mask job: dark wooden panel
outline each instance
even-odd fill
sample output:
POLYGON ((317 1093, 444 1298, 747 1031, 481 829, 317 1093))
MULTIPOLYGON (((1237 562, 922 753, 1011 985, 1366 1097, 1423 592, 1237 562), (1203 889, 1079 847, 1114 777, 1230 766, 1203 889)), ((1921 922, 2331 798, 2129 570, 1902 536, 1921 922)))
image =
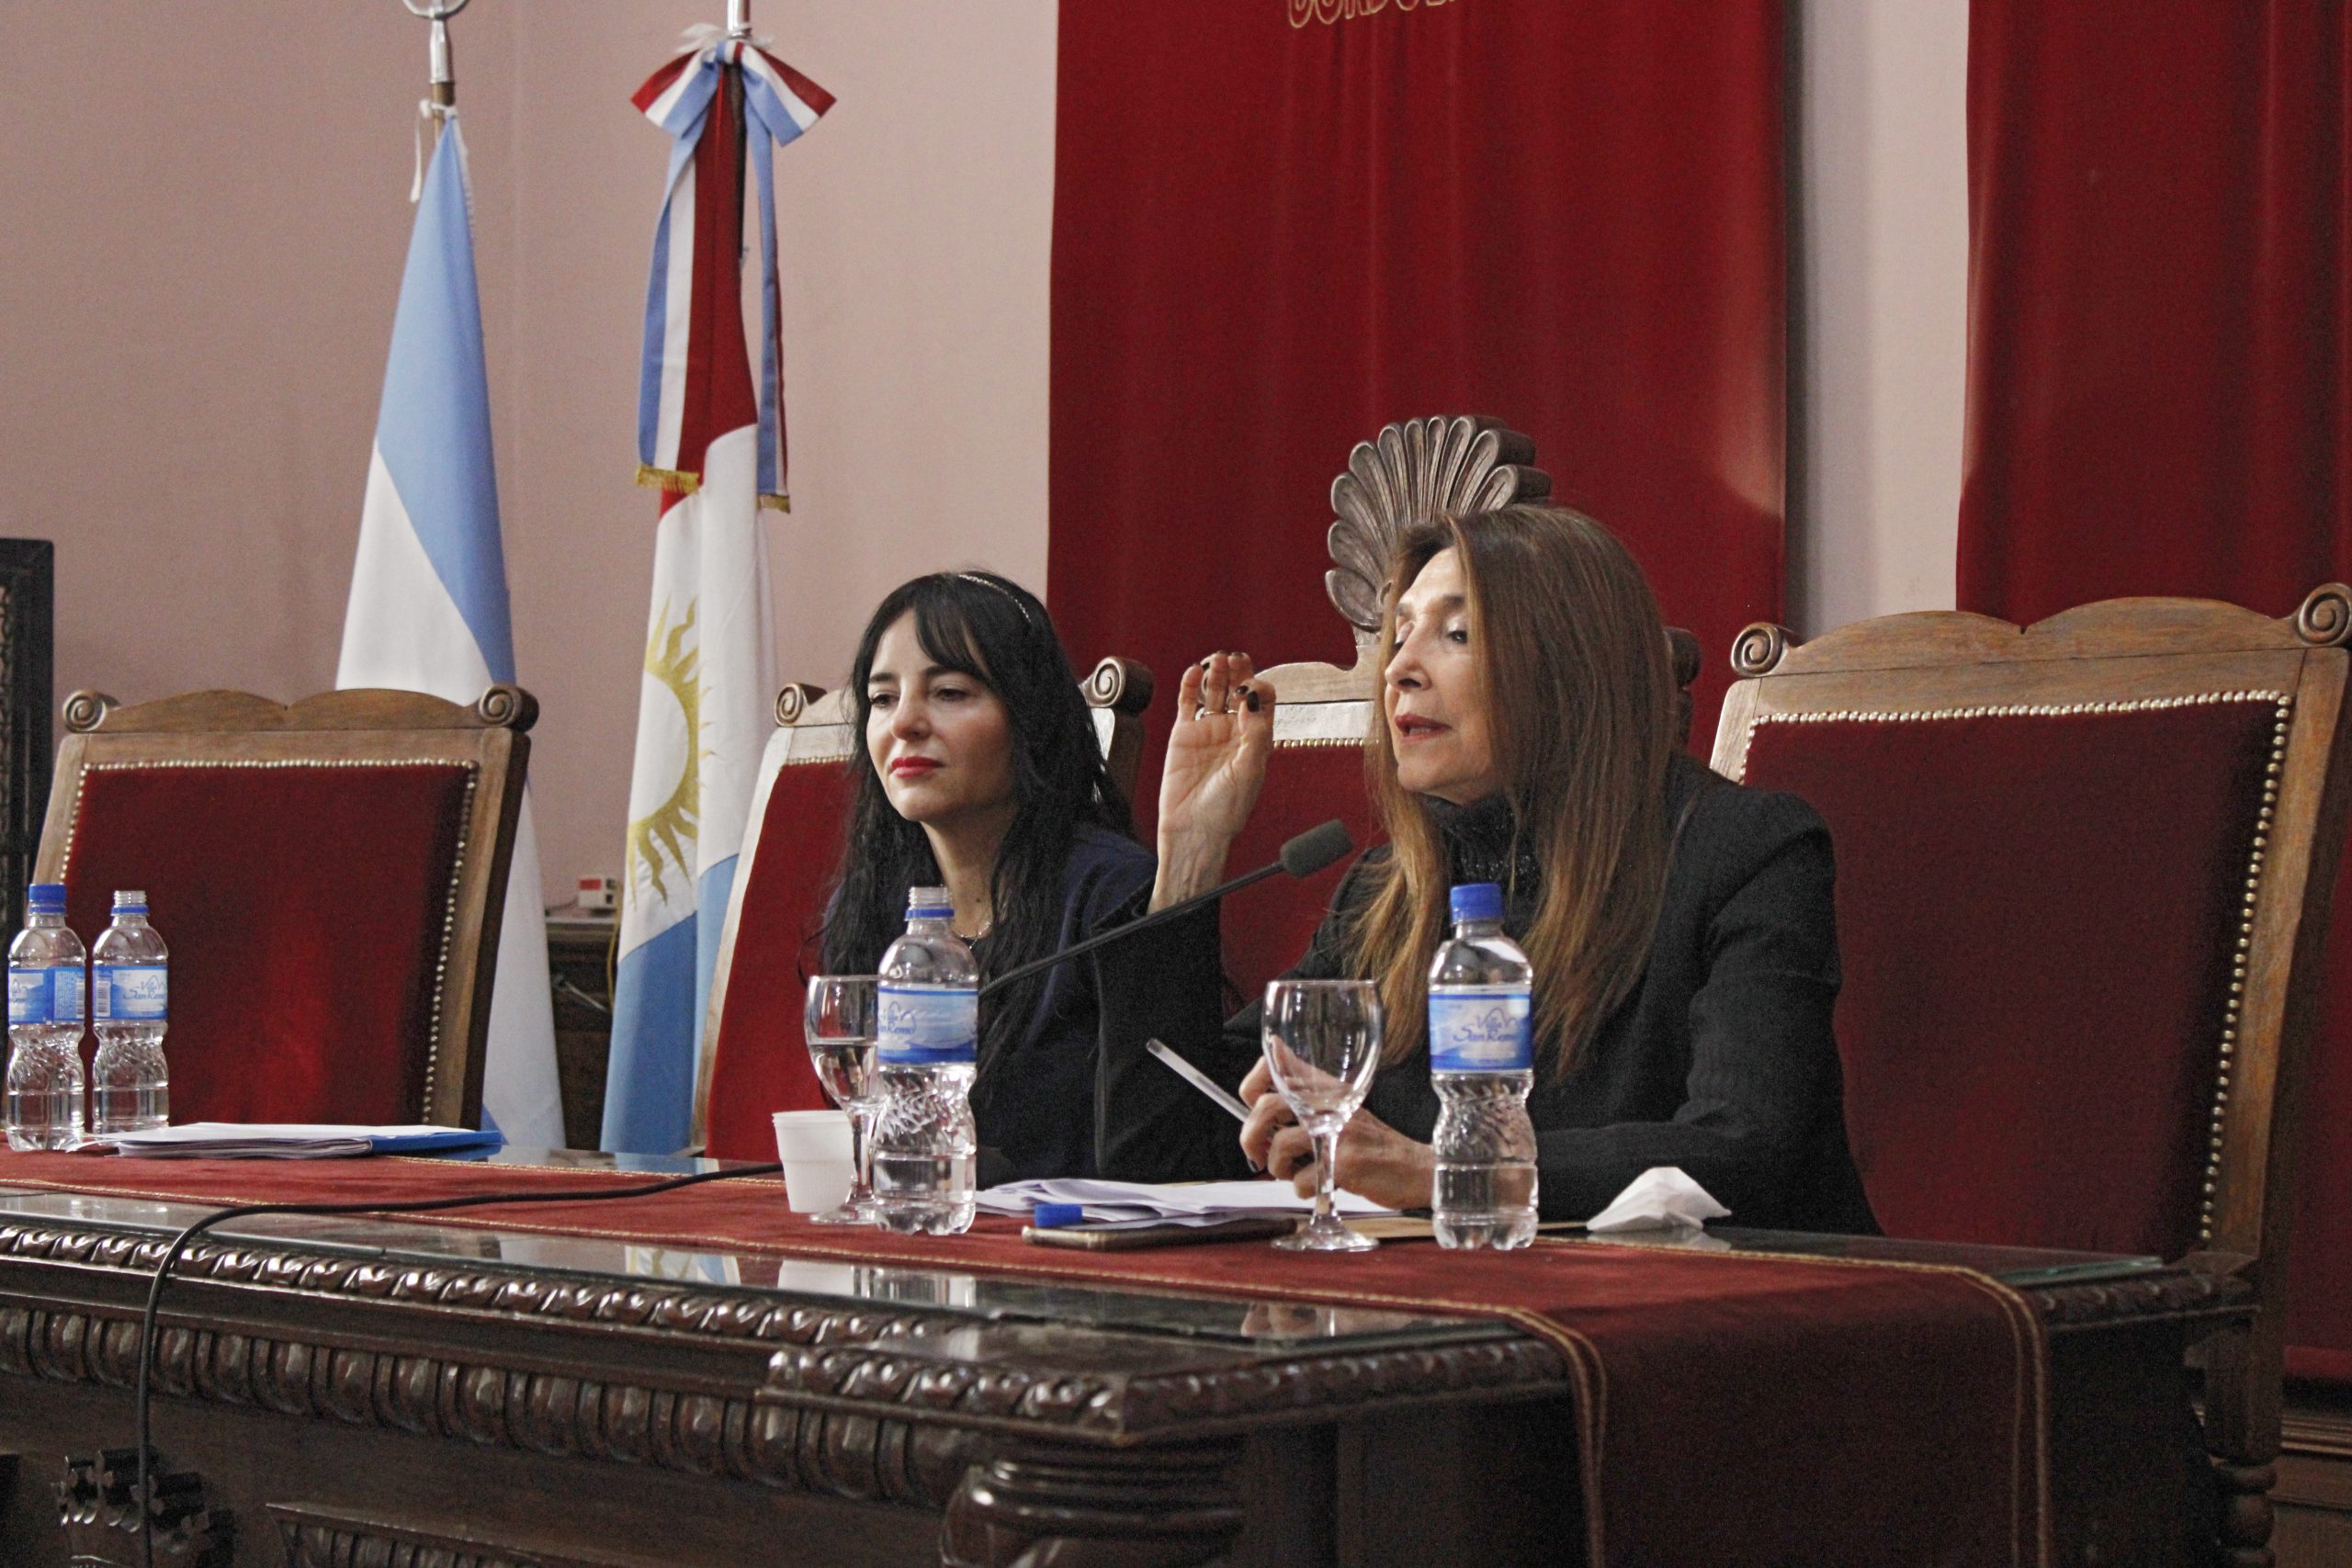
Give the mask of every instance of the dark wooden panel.
POLYGON ((2352 1563, 2352 1393, 2313 1384, 2290 1387, 2286 1415, 2286 1450, 2278 1465, 2276 1547, 2278 1568, 2340 1568, 2352 1563))
MULTIPOLYGON (((171 1467, 201 1474, 209 1501, 232 1517, 235 1568, 279 1568, 283 1561, 270 1505, 378 1522, 395 1529, 503 1549, 526 1562, 549 1557, 618 1568, 699 1568, 717 1562, 815 1568, 854 1562, 929 1562, 937 1560, 938 1517, 928 1512, 796 1495, 640 1466, 599 1464, 485 1447, 457 1450, 431 1438, 290 1420, 263 1413, 160 1401, 154 1423, 156 1446, 171 1467)), ((0 1562, 10 1568, 68 1568, 64 1538, 57 1524, 53 1490, 68 1455, 130 1445, 128 1399, 103 1390, 9 1378, 0 1407, 0 1448, 20 1455, 0 1506, 0 1562)))
POLYGON ((612 967, 618 922, 613 915, 585 913, 570 906, 550 915, 547 923, 560 1083, 566 1144, 571 1148, 593 1149, 600 1145, 612 1022, 612 967))
POLYGON ((0 539, 0 916, 12 932, 23 924, 25 890, 29 881, 49 798, 52 766, 54 546, 47 540, 0 539))

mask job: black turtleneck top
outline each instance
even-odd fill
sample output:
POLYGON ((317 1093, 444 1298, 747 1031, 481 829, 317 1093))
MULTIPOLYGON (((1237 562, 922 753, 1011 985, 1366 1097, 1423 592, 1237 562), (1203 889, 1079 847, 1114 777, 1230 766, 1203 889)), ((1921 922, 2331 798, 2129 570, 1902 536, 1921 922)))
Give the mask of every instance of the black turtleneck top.
MULTIPOLYGON (((1872 1235, 1876 1229, 1847 1144, 1831 1014, 1838 985, 1829 836, 1816 814, 1797 797, 1736 787, 1689 758, 1678 756, 1668 778, 1667 817, 1678 832, 1656 934, 1644 973, 1562 1079, 1542 1073, 1557 1043, 1537 1040, 1539 1076, 1528 1106, 1538 1136, 1541 1210, 1545 1219, 1586 1219, 1651 1166, 1679 1166, 1732 1211, 1732 1224, 1872 1235)), ((1102 1037, 1096 1084, 1097 1168, 1104 1177, 1157 1180, 1247 1176, 1235 1121, 1142 1050, 1157 1036, 1231 1089, 1259 1057, 1259 1004, 1223 1021, 1218 921, 1214 908, 1097 955, 1102 1037)), ((1498 881, 1511 889, 1504 930, 1522 937, 1540 901, 1542 868, 1528 854, 1510 865, 1511 821, 1499 801, 1441 811, 1453 882, 1498 881)), ((1429 1142, 1439 1112, 1425 1047, 1379 1069, 1363 1108, 1407 1136, 1429 1142)), ((1349 976, 1345 919, 1366 894, 1363 867, 1389 853, 1385 845, 1369 850, 1344 879, 1295 977, 1349 976)))

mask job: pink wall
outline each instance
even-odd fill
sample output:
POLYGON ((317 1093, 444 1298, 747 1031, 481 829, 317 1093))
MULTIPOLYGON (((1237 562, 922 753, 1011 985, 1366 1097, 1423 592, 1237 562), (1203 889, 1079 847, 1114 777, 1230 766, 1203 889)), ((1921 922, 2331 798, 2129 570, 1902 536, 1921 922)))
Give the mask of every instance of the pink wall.
POLYGON ((1798 161, 1795 174, 1791 555, 1788 583, 1792 626, 1809 636, 1870 615, 1952 607, 1964 397, 1967 235, 1965 108, 1968 0, 1803 0, 1797 9, 1798 161))
MULTIPOLYGON (((389 325, 412 213, 406 199, 425 30, 393 0, 274 0, 268 6, 18 2, 6 7, 0 81, 19 129, 0 152, 0 534, 53 537, 60 547, 59 692, 93 685, 130 700, 219 685, 292 698, 332 682, 389 325)), ((1047 302, 1055 54, 1055 0, 754 0, 755 21, 841 105, 778 159, 796 513, 773 522, 780 676, 834 682, 868 606, 907 574, 978 562, 1044 587, 1047 302)), ((663 161, 663 141, 625 101, 688 21, 719 19, 721 0, 481 0, 456 24, 521 677, 543 701, 533 771, 548 885, 617 869, 650 565, 651 496, 632 487, 635 374, 647 240, 663 161)), ((1960 434, 1965 0, 1800 0, 1799 411, 1791 594, 1803 630, 1895 609, 1949 605, 1960 434)))
MULTIPOLYGON (((410 223, 411 134, 424 74, 424 28, 392 0, 208 7, 86 0, 9 9, 0 81, 23 129, 0 148, 0 535, 53 537, 59 546, 59 693, 91 685, 131 700, 219 685, 288 698, 332 684, 390 321, 410 223)), ((842 98, 822 125, 779 157, 796 513, 773 522, 780 673, 831 683, 870 604, 904 575, 947 565, 989 564, 1043 587, 1046 248, 1051 220, 1052 0, 758 1, 753 17, 785 55, 842 98)), ((617 868, 650 567, 652 496, 632 486, 637 334, 664 141, 626 101, 690 20, 718 20, 724 6, 628 0, 482 0, 455 24, 520 673, 543 702, 533 767, 547 883, 617 868)))

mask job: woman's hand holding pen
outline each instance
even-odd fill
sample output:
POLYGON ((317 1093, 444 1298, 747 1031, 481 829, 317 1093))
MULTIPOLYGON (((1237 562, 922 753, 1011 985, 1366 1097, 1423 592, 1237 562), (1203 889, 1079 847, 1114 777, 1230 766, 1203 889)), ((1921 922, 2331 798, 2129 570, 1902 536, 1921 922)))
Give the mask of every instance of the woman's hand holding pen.
POLYGON ((1263 784, 1272 737, 1275 694, 1271 685, 1258 678, 1246 654, 1220 652, 1186 670, 1181 683, 1160 791, 1158 838, 1159 870, 1149 908, 1158 909, 1214 887, 1222 877, 1227 851, 1247 822, 1263 784))
MULTIPOLYGON (((1350 1119, 1338 1145, 1336 1185, 1388 1208, 1425 1208, 1430 1203, 1434 1173, 1433 1148, 1402 1134, 1361 1108, 1350 1119)), ((1312 1196, 1318 1183, 1311 1140, 1272 1084, 1270 1067, 1261 1059, 1243 1080, 1238 1095, 1250 1111, 1240 1135, 1241 1147, 1252 1163, 1278 1180, 1289 1179, 1301 1196, 1312 1196)))

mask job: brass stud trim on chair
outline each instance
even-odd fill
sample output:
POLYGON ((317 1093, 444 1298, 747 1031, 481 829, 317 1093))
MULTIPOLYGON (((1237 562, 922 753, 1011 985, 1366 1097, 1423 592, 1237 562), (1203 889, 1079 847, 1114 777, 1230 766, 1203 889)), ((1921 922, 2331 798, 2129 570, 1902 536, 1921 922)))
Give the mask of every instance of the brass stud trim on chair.
POLYGON ((2289 693, 2254 688, 2121 701, 2031 705, 1996 705, 1905 711, 1838 710, 1758 714, 1751 719, 1741 741, 1739 778, 1743 783, 1756 729, 1767 723, 1902 723, 1991 717, 2065 716, 2146 712, 2224 703, 2266 703, 2275 705, 2274 733, 2240 901, 2240 917, 2222 1022, 2217 1043, 2217 1076, 2211 1113, 2208 1152, 2201 1187, 2199 1242, 2211 1242, 2236 1043, 2247 978, 2247 963, 2259 901, 2264 854, 2275 822, 2279 780, 2288 746, 2292 705, 2289 693))
MULTIPOLYGON (((445 895, 441 935, 435 961, 422 1104, 433 1105, 442 1048, 446 981, 454 943, 474 799, 481 772, 477 763, 460 759, 407 758, 309 758, 305 759, 184 759, 168 761, 90 762, 76 775, 74 798, 61 849, 58 875, 61 882, 68 877, 87 777, 96 773, 154 773, 187 770, 263 770, 382 768, 457 768, 464 773, 464 791, 447 889, 445 895)), ((503 902, 503 889, 492 892, 503 902)))

